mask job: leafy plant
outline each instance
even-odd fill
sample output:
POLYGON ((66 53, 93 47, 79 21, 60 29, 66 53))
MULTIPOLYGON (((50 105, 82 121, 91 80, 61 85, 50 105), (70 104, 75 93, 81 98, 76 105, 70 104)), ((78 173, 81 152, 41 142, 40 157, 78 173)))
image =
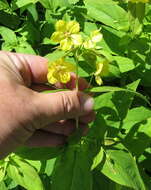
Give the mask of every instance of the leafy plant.
MULTIPOLYGON (((151 190, 151 110, 150 106, 151 86, 151 80, 150 76, 151 72, 151 39, 151 5, 148 0, 102 0, 98 1, 90 0, 13 0, 9 2, 5 0, 0 0, 0 45, 2 50, 13 51, 44 56, 49 60, 48 81, 52 84, 59 81, 65 84, 70 80, 70 72, 75 71, 78 76, 83 77, 88 81, 91 87, 85 90, 85 94, 91 92, 94 94, 96 117, 95 121, 90 124, 87 136, 81 137, 78 127, 78 118, 76 118, 77 131, 69 140, 68 145, 60 148, 33 148, 23 147, 17 150, 4 159, 0 161, 0 189, 5 190, 18 190, 22 189, 33 190, 98 190, 102 189, 109 190, 151 190)), ((55 91, 48 91, 46 93, 55 93, 55 91)), ((69 90, 67 89, 57 89, 56 91, 61 90, 69 90)), ((78 78, 76 88, 78 89, 78 78)))

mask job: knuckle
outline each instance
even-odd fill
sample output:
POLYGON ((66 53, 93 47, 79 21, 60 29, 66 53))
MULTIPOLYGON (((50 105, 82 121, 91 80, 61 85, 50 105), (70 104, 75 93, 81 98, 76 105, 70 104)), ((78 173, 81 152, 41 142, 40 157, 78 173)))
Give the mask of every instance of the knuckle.
POLYGON ((78 94, 75 92, 62 92, 64 93, 60 93, 61 97, 62 106, 65 119, 66 118, 71 117, 78 114, 80 105, 78 97, 78 94))

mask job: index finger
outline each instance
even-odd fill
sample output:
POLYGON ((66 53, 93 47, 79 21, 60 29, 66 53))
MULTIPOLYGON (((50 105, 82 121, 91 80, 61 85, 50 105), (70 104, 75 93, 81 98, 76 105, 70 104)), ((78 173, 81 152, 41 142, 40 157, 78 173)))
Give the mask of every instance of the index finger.
POLYGON ((47 81, 48 64, 48 60, 45 58, 40 56, 17 53, 13 53, 4 51, 1 51, 0 53, 3 54, 8 57, 12 64, 13 63, 15 65, 20 74, 24 80, 24 81, 26 85, 27 81, 30 81, 28 85, 31 85, 31 83, 46 83, 47 81))

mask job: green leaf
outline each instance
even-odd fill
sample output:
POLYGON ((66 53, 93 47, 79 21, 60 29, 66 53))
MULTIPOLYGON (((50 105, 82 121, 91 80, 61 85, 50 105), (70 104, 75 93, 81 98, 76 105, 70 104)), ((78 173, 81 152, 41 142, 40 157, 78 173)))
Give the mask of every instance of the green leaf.
POLYGON ((8 190, 8 189, 3 181, 1 181, 0 184, 0 189, 3 190, 8 190))
POLYGON ((58 8, 60 7, 64 7, 69 6, 69 4, 68 0, 38 0, 45 8, 50 9, 54 11, 58 8))
POLYGON ((102 93, 107 92, 117 92, 121 91, 122 93, 122 91, 128 94, 134 95, 137 96, 142 99, 150 105, 150 103, 147 99, 146 97, 139 93, 132 90, 122 88, 109 86, 102 86, 100 87, 95 87, 91 89, 88 89, 85 91, 90 92, 98 92, 102 93))
POLYGON ((151 118, 151 109, 143 107, 144 106, 139 106, 141 107, 134 108, 128 111, 127 117, 125 118, 123 122, 124 122, 123 125, 124 123, 123 128, 124 128, 128 130, 134 125, 137 123, 141 122, 150 118, 151 118))
POLYGON ((33 55, 36 54, 34 50, 30 44, 28 42, 21 39, 19 39, 19 43, 18 46, 15 47, 16 52, 20 53, 33 54, 33 55))
POLYGON ((128 5, 129 11, 130 25, 131 31, 133 36, 140 34, 142 31, 143 24, 143 20, 145 15, 145 4, 143 3, 133 3, 129 2, 128 5))
POLYGON ((47 147, 39 148, 33 148, 23 147, 19 149, 15 152, 15 153, 23 158, 31 160, 47 160, 58 156, 63 150, 63 148, 51 148, 47 147))
POLYGON ((88 15, 97 21, 99 21, 118 30, 123 30, 127 31, 129 27, 128 19, 128 15, 126 11, 119 6, 114 2, 110 0, 103 0, 99 1, 89 0, 84 0, 85 5, 88 10, 88 15))
POLYGON ((3 0, 1 0, 0 3, 0 10, 9 9, 9 5, 8 5, 7 1, 3 0))
POLYGON ((53 51, 52 53, 46 55, 45 57, 51 62, 55 61, 60 58, 65 56, 66 54, 66 53, 62 51, 56 50, 57 51, 53 51))
POLYGON ((90 168, 91 164, 89 160, 89 156, 87 151, 82 149, 79 146, 79 149, 77 149, 73 147, 69 147, 57 160, 55 166, 52 177, 52 189, 55 190, 78 190, 76 189, 83 190, 91 190, 92 188, 92 179, 90 171, 90 168))
POLYGON ((51 176, 53 171, 56 159, 56 158, 48 160, 47 159, 45 166, 45 174, 48 174, 46 175, 51 176))
POLYGON ((96 156, 94 157, 92 167, 91 165, 91 170, 95 169, 101 162, 103 160, 104 152, 101 146, 100 150, 96 156))
POLYGON ((14 31, 6 27, 0 26, 0 35, 2 35, 4 41, 15 46, 17 45, 17 40, 16 35, 14 31))
POLYGON ((30 165, 24 161, 20 159, 16 158, 13 158, 13 160, 9 165, 7 169, 7 172, 10 178, 11 178, 18 184, 29 190, 33 190, 33 186, 36 190, 44 190, 44 188, 39 176, 35 169, 30 165))
MULTIPOLYGON (((30 13, 32 16, 35 22, 38 21, 38 11, 36 9, 36 5, 32 4, 30 4, 27 8, 30 13)), ((38 40, 38 39, 37 38, 37 40, 38 40)))
POLYGON ((79 2, 79 0, 69 0, 67 1, 71 4, 75 4, 79 2))
POLYGON ((146 190, 145 186, 142 180, 137 167, 135 159, 132 156, 124 147, 123 145, 118 145, 113 148, 105 150, 106 154, 106 158, 105 163, 100 167, 102 167, 100 170, 101 172, 112 180, 119 184, 130 187, 137 190, 146 190))
POLYGON ((31 4, 35 4, 38 0, 17 0, 15 3, 18 8, 20 8, 27 5, 31 4))
POLYGON ((118 56, 114 56, 114 59, 117 63, 119 67, 121 73, 127 72, 131 70, 135 69, 135 65, 132 59, 130 59, 126 57, 118 56))
MULTIPOLYGON (((121 128, 123 123, 123 119, 127 116, 127 113, 130 107, 134 97, 134 95, 132 94, 127 93, 123 91, 118 91, 116 92, 109 92, 102 95, 98 96, 95 97, 95 104, 94 109, 97 110, 96 120, 94 122, 89 133, 90 137, 101 140, 99 141, 102 142, 104 141, 105 132, 106 133, 110 136, 107 137, 111 137, 113 138, 117 136, 121 128)), ((129 89, 133 89, 133 91, 136 90, 137 87, 139 83, 139 80, 127 85, 128 90, 129 89)))
MULTIPOLYGON (((142 106, 141 108, 143 109, 139 109, 140 113, 136 112, 137 116, 137 117, 132 114, 136 120, 135 122, 133 119, 133 122, 124 122, 124 124, 123 128, 126 129, 127 134, 125 138, 123 140, 124 145, 132 152, 135 157, 139 157, 140 155, 144 153, 145 149, 150 147, 151 139, 151 111, 148 119, 146 119, 148 114, 145 109, 144 110, 142 106), (142 118, 142 121, 138 122, 138 117, 139 115, 141 120, 142 118), (141 115, 141 114, 144 115, 144 120, 141 115)), ((128 112, 128 116, 130 116, 129 114, 128 112)))
POLYGON ((65 91, 69 91, 69 89, 59 89, 55 90, 46 90, 41 93, 44 93, 46 94, 59 92, 65 91))
POLYGON ((0 167, 0 182, 3 181, 3 180, 5 176, 5 168, 4 167, 0 167))

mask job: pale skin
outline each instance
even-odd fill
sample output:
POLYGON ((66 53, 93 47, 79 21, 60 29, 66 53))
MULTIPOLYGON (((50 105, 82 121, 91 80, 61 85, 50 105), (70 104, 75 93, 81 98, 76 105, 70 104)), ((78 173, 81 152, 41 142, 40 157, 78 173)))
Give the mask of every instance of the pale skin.
MULTIPOLYGON (((78 92, 74 90, 76 77, 74 74, 71 74, 71 80, 66 86, 71 90, 47 94, 40 93, 46 89, 51 88, 45 85, 47 81, 47 66, 48 60, 42 57, 29 55, 12 53, 8 52, 0 51, 0 160, 21 146, 24 145, 32 147, 48 147, 63 146, 67 141, 67 137, 74 133, 76 126, 74 118, 79 117, 79 126, 83 128, 83 134, 85 134, 87 130, 87 124, 94 120, 95 115, 93 111, 93 99, 81 91, 88 85, 84 79, 79 79, 79 89, 82 90, 78 92)), ((62 87, 62 85, 58 83, 56 87, 62 87)))

